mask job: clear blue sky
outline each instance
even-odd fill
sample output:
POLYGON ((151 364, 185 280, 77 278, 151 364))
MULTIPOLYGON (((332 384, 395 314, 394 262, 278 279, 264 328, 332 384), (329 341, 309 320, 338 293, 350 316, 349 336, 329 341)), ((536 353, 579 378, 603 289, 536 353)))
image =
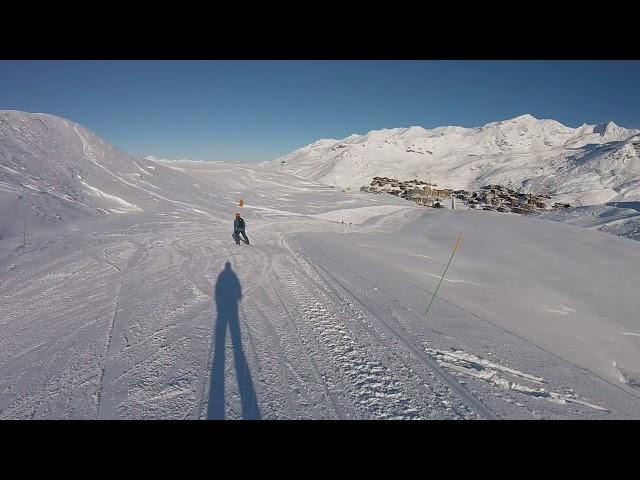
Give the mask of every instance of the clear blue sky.
POLYGON ((572 127, 610 121, 629 128, 640 128, 640 61, 232 61, 0 61, 0 108, 52 113, 80 123, 126 152, 135 155, 154 155, 161 158, 182 158, 252 162, 275 158, 321 138, 339 138, 376 129, 418 125, 428 128, 447 125, 473 127, 527 113, 539 118, 552 118, 572 127))

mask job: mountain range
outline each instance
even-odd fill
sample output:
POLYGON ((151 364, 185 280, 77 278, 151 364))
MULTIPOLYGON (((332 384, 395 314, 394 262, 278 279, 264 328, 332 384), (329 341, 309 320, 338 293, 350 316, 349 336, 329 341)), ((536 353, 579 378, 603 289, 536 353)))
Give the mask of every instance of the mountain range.
POLYGON ((322 139, 282 157, 262 163, 270 168, 344 188, 356 189, 369 184, 375 175, 408 180, 415 178, 450 188, 472 190, 487 184, 499 184, 523 191, 552 195, 556 201, 567 202, 580 206, 640 198, 640 129, 626 129, 611 122, 572 128, 550 119, 537 119, 530 115, 523 115, 508 120, 493 122, 477 128, 450 126, 428 129, 417 126, 377 130, 361 135, 354 134, 340 140, 322 139))

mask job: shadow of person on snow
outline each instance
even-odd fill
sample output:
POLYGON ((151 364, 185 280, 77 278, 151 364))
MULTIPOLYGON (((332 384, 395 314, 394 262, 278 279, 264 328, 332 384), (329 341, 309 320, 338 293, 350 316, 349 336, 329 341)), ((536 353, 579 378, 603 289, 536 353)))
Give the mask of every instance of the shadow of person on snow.
POLYGON ((239 303, 242 298, 242 290, 238 277, 232 269, 231 264, 227 261, 224 270, 219 274, 215 288, 215 298, 217 310, 217 317, 214 334, 214 351, 212 364, 207 419, 225 419, 225 348, 227 327, 229 327, 242 410, 242 419, 261 419, 254 387, 244 351, 243 351, 239 321, 239 303))

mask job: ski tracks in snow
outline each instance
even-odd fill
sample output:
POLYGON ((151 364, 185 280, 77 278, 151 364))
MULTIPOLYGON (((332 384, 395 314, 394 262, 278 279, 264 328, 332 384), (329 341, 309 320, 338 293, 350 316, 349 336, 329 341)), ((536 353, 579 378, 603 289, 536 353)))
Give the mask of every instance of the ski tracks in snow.
POLYGON ((268 278, 261 287, 266 294, 254 296, 269 301, 259 307, 246 305, 250 323, 263 326, 263 338, 272 337, 273 347, 268 350, 279 354, 261 355, 261 372, 266 373, 265 364, 280 364, 280 373, 271 375, 271 382, 262 383, 261 403, 265 411, 277 412, 276 418, 349 418, 372 419, 477 418, 477 414, 457 398, 450 389, 429 372, 417 371, 425 368, 415 358, 409 359, 413 354, 387 338, 388 332, 382 335, 373 328, 370 314, 362 311, 351 301, 337 292, 334 280, 328 279, 309 261, 305 252, 280 236, 274 243, 281 252, 276 258, 268 278), (293 384, 289 392, 286 387, 287 383, 293 384), (273 401, 279 405, 271 407, 269 401, 273 401))
POLYGON ((97 242, 69 254, 70 249, 37 270, 9 282, 1 306, 6 318, 14 323, 15 338, 5 342, 12 360, 0 369, 0 373, 20 372, 0 383, 5 390, 0 407, 0 418, 193 418, 202 418, 207 409, 217 314, 213 289, 226 261, 230 262, 243 288, 237 319, 249 376, 240 382, 235 362, 237 357, 228 336, 225 350, 224 403, 225 418, 242 418, 242 400, 254 390, 261 419, 433 419, 496 418, 486 406, 436 363, 404 328, 392 309, 380 308, 368 301, 361 291, 365 283, 347 280, 339 268, 325 268, 296 241, 279 231, 261 233, 260 246, 237 246, 208 224, 183 222, 178 226, 150 222, 120 230, 92 233, 97 242), (21 318, 35 325, 54 318, 56 325, 46 326, 44 336, 20 324, 21 318), (21 372, 17 365, 31 362, 33 366, 21 372))

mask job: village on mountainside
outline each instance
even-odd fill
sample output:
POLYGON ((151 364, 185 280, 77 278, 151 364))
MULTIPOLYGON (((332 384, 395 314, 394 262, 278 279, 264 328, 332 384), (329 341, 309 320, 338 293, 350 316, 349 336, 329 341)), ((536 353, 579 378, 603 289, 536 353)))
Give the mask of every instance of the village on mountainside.
POLYGON ((570 204, 556 202, 550 205, 551 197, 548 195, 518 192, 510 188, 498 185, 485 185, 478 191, 455 190, 447 188, 437 188, 437 184, 426 182, 416 179, 406 181, 385 177, 375 176, 369 186, 361 186, 360 191, 372 193, 388 193, 414 202, 420 205, 436 208, 445 208, 445 202, 453 208, 461 203, 466 206, 473 209, 492 210, 500 212, 511 212, 521 214, 531 214, 547 210, 572 207, 570 204))

